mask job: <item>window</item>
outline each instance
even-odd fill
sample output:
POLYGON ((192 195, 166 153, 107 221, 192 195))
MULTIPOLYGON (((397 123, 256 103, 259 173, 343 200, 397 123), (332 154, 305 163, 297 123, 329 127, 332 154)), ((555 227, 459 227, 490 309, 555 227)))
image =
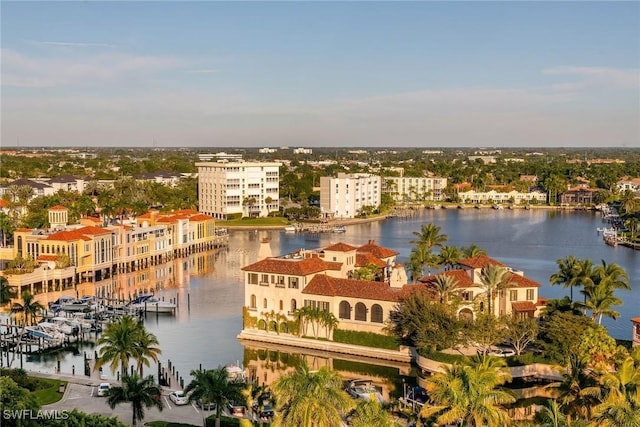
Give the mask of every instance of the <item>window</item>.
POLYGON ((342 319, 351 319, 351 314, 350 316, 351 311, 351 307, 348 301, 341 301, 339 305, 339 318, 342 319))
POLYGON ((255 295, 251 295, 250 300, 250 309, 256 309, 257 307, 256 297, 255 295))
POLYGON ((376 323, 383 323, 383 310, 381 306, 377 304, 374 304, 371 308, 371 322, 376 323))
POLYGON ((248 283, 251 284, 258 284, 258 274, 256 273, 249 273, 248 276, 248 283))
POLYGON ((527 289, 526 292, 526 299, 529 300, 534 300, 534 290, 532 289, 527 289))
POLYGON ((360 302, 355 305, 355 320, 362 321, 366 321, 367 319, 367 310, 366 305, 360 302))
POLYGON ((260 285, 267 286, 269 285, 269 275, 267 274, 262 274, 261 277, 260 281, 260 285))
POLYGON ((517 301, 518 299, 518 291, 516 290, 510 290, 510 301, 517 301))
POLYGON ((283 302, 281 299, 279 302, 279 310, 282 311, 283 309, 283 302))
POLYGON ((278 277, 277 275, 276 287, 280 287, 284 288, 285 286, 285 277, 280 275, 278 277))
POLYGON ((267 300, 265 297, 263 300, 263 308, 266 309, 267 309, 267 300))
POLYGON ((290 314, 294 314, 297 309, 297 301, 294 299, 292 299, 290 305, 290 310, 291 308, 290 314))
POLYGON ((463 301, 472 301, 473 299, 473 291, 462 291, 460 295, 463 301))
POLYGON ((299 285, 298 284, 298 278, 296 277, 289 277, 288 280, 288 287, 291 288, 298 289, 299 285))

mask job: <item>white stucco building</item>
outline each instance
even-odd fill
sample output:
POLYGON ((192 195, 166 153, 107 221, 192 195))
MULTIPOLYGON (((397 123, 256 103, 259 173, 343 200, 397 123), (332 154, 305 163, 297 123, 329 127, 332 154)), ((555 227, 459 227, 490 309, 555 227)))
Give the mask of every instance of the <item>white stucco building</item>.
POLYGON ((361 213, 363 206, 371 206, 376 208, 380 205, 381 199, 381 180, 380 176, 368 174, 349 174, 341 173, 336 177, 321 177, 320 182, 320 203, 321 209, 324 215, 335 218, 353 218, 361 213))
POLYGON ((265 217, 271 212, 279 210, 279 168, 282 163, 270 162, 247 162, 240 160, 228 162, 197 162, 198 174, 198 189, 199 211, 218 219, 227 219, 229 215, 240 214, 244 217, 252 216, 265 217))
POLYGON ((406 177, 384 177, 383 180, 384 193, 390 193, 395 202, 439 201, 444 199, 444 191, 447 186, 447 179, 438 177, 406 177))

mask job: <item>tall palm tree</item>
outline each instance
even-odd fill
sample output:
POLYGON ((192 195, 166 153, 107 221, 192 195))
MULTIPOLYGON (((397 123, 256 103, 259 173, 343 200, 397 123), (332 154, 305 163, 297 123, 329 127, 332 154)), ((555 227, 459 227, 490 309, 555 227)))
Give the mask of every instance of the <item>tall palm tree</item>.
POLYGON ((161 388, 154 381, 153 376, 149 376, 142 378, 135 373, 132 375, 126 375, 122 378, 121 385, 112 387, 106 394, 107 399, 107 403, 112 410, 120 403, 130 402, 132 410, 132 425, 136 426, 138 421, 143 421, 145 413, 145 408, 150 408, 155 407, 162 411, 164 407, 161 397, 161 388))
POLYGON ((276 415, 272 423, 273 427, 295 426, 304 427, 331 427, 342 425, 342 416, 353 407, 353 400, 343 389, 342 379, 336 372, 324 367, 317 371, 311 372, 306 364, 302 364, 293 371, 278 378, 273 385, 274 394, 277 402, 276 415))
POLYGON ((202 371, 198 370, 191 370, 190 375, 194 378, 183 391, 189 396, 189 401, 196 401, 200 399, 207 401, 216 403, 216 413, 215 426, 220 427, 221 410, 229 401, 237 401, 239 402, 244 400, 243 393, 245 386, 244 382, 230 380, 227 370, 223 365, 215 369, 202 371))
POLYGON ((446 274, 439 274, 431 284, 438 295, 441 303, 447 304, 450 296, 456 293, 458 289, 458 280, 453 276, 446 274))
POLYGON ((137 362, 137 369, 140 376, 143 376, 143 367, 145 366, 150 367, 150 361, 158 363, 158 357, 161 353, 160 348, 156 346, 159 344, 157 337, 148 331, 143 327, 139 327, 138 335, 135 344, 135 349, 136 351, 135 358, 137 362))
POLYGON ((618 318, 619 312, 615 311, 612 307, 622 305, 622 301, 614 295, 613 290, 609 288, 603 282, 580 291, 585 295, 585 302, 576 304, 579 306, 591 311, 591 317, 594 322, 601 324, 603 316, 611 317, 614 320, 618 318))
POLYGON ((554 273, 550 278, 551 285, 562 284, 564 288, 570 287, 570 298, 573 303, 573 290, 574 286, 579 285, 580 272, 582 267, 579 260, 573 256, 566 256, 568 257, 556 261, 559 268, 558 272, 554 273))
POLYGON ((380 427, 400 427, 399 423, 393 420, 390 413, 384 409, 377 399, 372 399, 368 400, 359 400, 356 407, 354 415, 349 422, 349 426, 354 427, 369 427, 373 426, 380 427))
POLYGON ((12 312, 17 313, 23 313, 25 318, 25 324, 29 325, 33 324, 37 320, 37 316, 44 310, 44 306, 40 303, 38 301, 34 301, 34 295, 27 291, 22 292, 22 304, 18 303, 14 303, 11 309, 12 312))
POLYGON ((603 259, 600 266, 594 268, 593 273, 595 277, 594 282, 598 284, 604 284, 608 288, 613 290, 618 289, 630 290, 629 279, 627 272, 622 267, 615 263, 608 264, 603 259))
POLYGON ((483 267, 480 273, 480 281, 479 286, 486 291, 488 313, 491 315, 495 315, 494 310, 492 307, 493 301, 497 292, 499 292, 508 286, 511 273, 504 267, 492 264, 483 267))
POLYGON ((420 268, 420 274, 423 275, 425 267, 429 267, 429 274, 430 276, 431 266, 434 262, 433 260, 438 258, 432 253, 431 248, 424 244, 420 244, 411 250, 410 257, 410 262, 417 264, 420 268))
POLYGON ((449 270, 453 268, 457 264, 461 257, 460 250, 455 246, 443 246, 438 255, 440 260, 440 264, 445 266, 445 270, 449 270))
POLYGON ((598 394, 594 388, 597 384, 591 371, 587 369, 587 360, 572 352, 569 356, 567 366, 561 382, 551 384, 549 387, 557 389, 559 393, 557 400, 560 404, 563 413, 567 415, 567 421, 570 423, 576 420, 590 420, 592 415, 592 409, 598 401, 597 396, 598 394))
POLYGON ((435 225, 431 223, 424 225, 422 225, 420 231, 414 231, 413 234, 418 238, 409 242, 420 246, 423 245, 427 247, 430 250, 435 247, 442 247, 444 243, 448 240, 448 235, 440 233, 441 227, 435 225))
POLYGON ((614 427, 635 426, 640 426, 640 366, 636 366, 635 361, 630 355, 619 365, 615 371, 605 373, 599 380, 603 396, 601 399, 602 403, 594 406, 594 420, 598 425, 614 427))
POLYGON ((483 357, 475 360, 472 365, 463 365, 457 362, 445 367, 445 372, 435 375, 427 380, 427 389, 432 405, 425 405, 419 415, 426 418, 435 416, 438 424, 451 424, 460 422, 464 425, 496 427, 506 425, 510 419, 503 405, 514 402, 515 398, 509 393, 499 387, 509 380, 510 376, 503 360, 491 357, 483 357))
POLYGON ((0 306, 7 304, 12 298, 16 298, 18 292, 12 287, 4 276, 0 276, 0 306))
POLYGON ((107 363, 114 372, 119 369, 122 376, 126 375, 129 362, 132 359, 136 359, 140 372, 143 365, 149 366, 148 358, 157 362, 157 356, 160 352, 159 348, 150 347, 157 344, 158 342, 155 336, 147 332, 143 325, 139 324, 135 318, 126 314, 116 321, 108 324, 98 342, 100 347, 98 359, 95 364, 95 369, 99 369, 107 363))
POLYGON ((536 426, 545 427, 567 427, 569 426, 566 415, 562 413, 560 406, 555 399, 548 399, 538 412, 535 417, 536 426))
POLYGON ((476 256, 483 255, 487 255, 487 251, 479 247, 475 244, 471 244, 470 246, 461 248, 461 257, 464 258, 472 258, 476 256))

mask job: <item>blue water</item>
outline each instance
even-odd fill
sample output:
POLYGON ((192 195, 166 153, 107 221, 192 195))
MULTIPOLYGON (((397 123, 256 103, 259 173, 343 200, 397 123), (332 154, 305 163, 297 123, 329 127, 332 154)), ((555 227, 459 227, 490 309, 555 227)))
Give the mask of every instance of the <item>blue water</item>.
MULTIPOLYGON (((604 225, 598 213, 538 210, 443 209, 420 211, 417 216, 407 219, 393 219, 349 226, 346 233, 313 235, 289 234, 282 231, 253 230, 231 232, 229 247, 211 258, 211 265, 203 266, 192 257, 179 265, 181 271, 173 272, 185 278, 178 287, 161 291, 166 298, 179 298, 179 309, 175 317, 149 315, 145 321, 147 328, 158 337, 162 351, 162 361, 170 359, 183 377, 188 378, 189 371, 201 365, 206 368, 240 362, 243 358, 243 347, 236 338, 242 328, 243 284, 240 268, 256 261, 260 240, 268 238, 274 256, 302 248, 315 248, 339 241, 360 246, 371 239, 400 253, 398 261, 405 262, 413 245, 409 242, 421 225, 431 222, 440 227, 449 238, 447 244, 458 246, 476 245, 486 250, 488 255, 518 270, 541 284, 540 295, 549 298, 556 298, 570 294, 568 289, 549 285, 549 277, 557 271, 556 260, 571 255, 581 259, 590 259, 596 264, 604 261, 621 265, 629 274, 632 291, 619 291, 618 295, 624 302, 618 320, 604 319, 603 323, 614 338, 631 339, 630 318, 640 316, 640 252, 619 246, 614 248, 606 245, 595 230, 604 225)), ((59 359, 63 371, 70 372, 72 365, 82 366, 82 354, 76 356, 67 353, 49 357, 40 361, 23 361, 26 368, 52 373, 59 359)), ((574 299, 579 297, 574 290, 574 299)))

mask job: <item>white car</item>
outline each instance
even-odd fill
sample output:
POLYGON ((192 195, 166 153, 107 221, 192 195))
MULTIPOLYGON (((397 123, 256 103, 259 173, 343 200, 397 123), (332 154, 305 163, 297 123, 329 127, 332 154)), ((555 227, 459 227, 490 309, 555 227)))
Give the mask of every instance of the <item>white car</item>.
POLYGON ((170 400, 176 405, 187 405, 188 403, 188 397, 181 391, 173 391, 169 393, 170 400))
POLYGON ((97 389, 97 396, 101 396, 99 397, 105 396, 106 392, 110 389, 110 384, 108 383, 100 383, 97 389))

